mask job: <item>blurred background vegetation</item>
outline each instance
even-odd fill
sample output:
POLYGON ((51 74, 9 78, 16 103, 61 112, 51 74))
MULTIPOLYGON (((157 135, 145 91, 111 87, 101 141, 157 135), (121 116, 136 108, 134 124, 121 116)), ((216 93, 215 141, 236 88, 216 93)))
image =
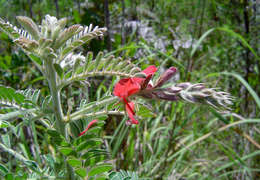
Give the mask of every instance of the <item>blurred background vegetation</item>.
MULTIPOLYGON (((103 40, 97 39, 80 49, 85 53, 92 50, 96 54, 101 50, 132 61, 143 69, 149 65, 155 64, 162 71, 171 66, 176 66, 179 71, 178 75, 174 78, 173 82, 197 82, 206 83, 211 87, 218 87, 229 92, 236 98, 232 107, 232 112, 220 113, 206 106, 201 106, 179 102, 149 102, 149 108, 154 113, 147 113, 150 111, 138 111, 143 118, 138 126, 131 127, 125 125, 126 118, 111 116, 105 121, 103 138, 105 142, 104 146, 110 151, 116 170, 122 169, 136 172, 139 176, 154 179, 260 179, 260 125, 251 119, 259 119, 260 111, 260 89, 259 80, 260 60, 259 56, 260 46, 260 2, 255 0, 124 0, 0 0, 0 18, 18 26, 15 16, 19 15, 28 16, 39 24, 47 13, 58 18, 68 17, 70 24, 74 24, 106 26, 109 30, 103 40), (241 124, 224 129, 226 125, 241 120, 241 124)), ((42 76, 25 55, 4 33, 0 32, 0 83, 17 89, 34 88, 40 89, 43 93, 49 90, 42 88, 42 76)), ((101 98, 108 91, 112 90, 115 79, 103 77, 93 81, 93 86, 88 89, 89 99, 101 98)), ((81 94, 81 90, 75 89, 73 96, 81 94)), ((79 102, 80 95, 72 100, 79 102)))

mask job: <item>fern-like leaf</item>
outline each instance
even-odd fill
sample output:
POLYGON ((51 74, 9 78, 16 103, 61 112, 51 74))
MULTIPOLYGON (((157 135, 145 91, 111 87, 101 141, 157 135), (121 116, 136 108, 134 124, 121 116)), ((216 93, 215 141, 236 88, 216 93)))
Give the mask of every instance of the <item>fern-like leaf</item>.
POLYGON ((7 34, 10 38, 14 40, 15 39, 19 37, 20 37, 20 33, 18 31, 20 30, 15 26, 14 26, 8 22, 6 22, 2 19, 0 17, 0 29, 7 34))
POLYGON ((92 53, 88 53, 85 60, 81 66, 77 66, 77 69, 73 68, 73 73, 69 70, 65 75, 65 77, 61 83, 59 87, 60 88, 61 88, 75 81, 85 80, 86 78, 96 76, 107 76, 105 75, 112 76, 128 77, 141 76, 145 76, 141 71, 141 69, 133 64, 128 60, 124 60, 120 57, 116 58, 112 55, 107 57, 102 54, 104 53, 99 53, 95 59, 92 59, 93 56, 92 53))
POLYGON ((49 96, 42 100, 40 96, 40 90, 33 90, 29 89, 21 91, 17 91, 12 88, 0 85, 0 107, 1 119, 8 119, 14 117, 15 113, 18 117, 18 115, 23 115, 27 113, 35 113, 37 109, 37 113, 39 113, 43 111, 45 112, 49 112, 51 111, 50 107, 51 103, 51 97, 49 96))
POLYGON ((76 34, 78 34, 81 30, 82 32, 83 27, 79 25, 73 25, 63 31, 58 37, 56 40, 54 47, 56 49, 57 49, 64 45, 65 42, 76 34))
POLYGON ((25 105, 25 101, 26 97, 21 93, 20 93, 9 87, 7 87, 0 85, 0 112, 6 111, 4 112, 9 112, 16 109, 24 109, 25 105))
POLYGON ((16 17, 18 21, 26 30, 27 31, 28 31, 35 40, 38 40, 40 37, 40 33, 38 27, 34 22, 33 20, 27 17, 23 16, 18 16, 16 17))
POLYGON ((92 31, 92 24, 89 26, 84 27, 82 31, 77 34, 76 34, 72 37, 66 42, 66 47, 61 50, 61 54, 60 59, 61 60, 68 54, 72 52, 73 50, 86 43, 87 43, 94 38, 101 36, 103 36, 106 31, 106 28, 99 28, 97 25, 92 31))

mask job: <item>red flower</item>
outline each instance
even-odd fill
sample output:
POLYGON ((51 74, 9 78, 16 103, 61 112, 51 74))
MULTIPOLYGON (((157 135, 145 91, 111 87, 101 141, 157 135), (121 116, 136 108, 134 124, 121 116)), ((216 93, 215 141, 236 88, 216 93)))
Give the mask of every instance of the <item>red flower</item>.
POLYGON ((148 76, 153 75, 157 70, 156 66, 152 65, 148 67, 142 71, 144 73, 148 76))
POLYGON ((86 129, 78 135, 81 136, 86 133, 89 128, 94 124, 98 122, 97 120, 92 120, 88 125, 86 129))
POLYGON ((139 92, 142 88, 147 88, 143 86, 147 86, 148 83, 152 76, 157 70, 158 69, 154 66, 149 66, 149 67, 142 71, 142 72, 146 74, 147 77, 145 78, 137 78, 139 77, 127 78, 122 79, 117 83, 116 84, 113 93, 114 95, 119 97, 121 101, 125 104, 125 108, 128 115, 131 120, 130 124, 138 124, 138 122, 135 118, 134 105, 134 103, 128 101, 128 97, 139 92))

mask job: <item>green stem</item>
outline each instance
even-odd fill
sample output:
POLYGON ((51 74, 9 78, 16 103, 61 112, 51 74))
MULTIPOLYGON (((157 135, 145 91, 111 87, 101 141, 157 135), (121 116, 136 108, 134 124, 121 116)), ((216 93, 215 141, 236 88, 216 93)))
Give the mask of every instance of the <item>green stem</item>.
POLYGON ((90 118, 88 117, 93 117, 107 115, 125 115, 125 113, 120 111, 108 111, 104 110, 104 111, 95 112, 86 114, 82 114, 75 116, 71 119, 69 120, 73 121, 87 117, 90 118))
MULTIPOLYGON (((66 137, 65 125, 65 121, 63 121, 63 114, 60 97, 60 89, 58 89, 58 79, 57 74, 53 65, 52 60, 53 59, 47 59, 45 62, 46 73, 45 74, 47 78, 52 98, 53 105, 53 109, 56 121, 56 128, 60 133, 62 136, 66 137)), ((75 179, 74 172, 72 168, 69 164, 68 165, 64 156, 64 159, 66 166, 67 171, 66 178, 72 180, 74 180, 75 179)))
POLYGON ((53 109, 56 121, 56 128, 65 138, 65 124, 63 121, 63 115, 60 98, 60 91, 57 87, 57 75, 51 60, 46 60, 46 74, 52 98, 53 104, 53 109))
POLYGON ((104 105, 113 103, 119 100, 118 97, 112 97, 108 98, 102 101, 99 101, 92 105, 88 106, 86 106, 78 111, 73 113, 73 114, 70 115, 70 118, 73 119, 81 115, 86 113, 87 112, 91 111, 93 109, 98 106, 102 106, 104 105))
POLYGON ((25 157, 20 154, 17 152, 5 146, 4 144, 0 143, 0 148, 5 151, 12 155, 17 159, 26 164, 26 162, 29 162, 30 160, 25 158, 25 157))

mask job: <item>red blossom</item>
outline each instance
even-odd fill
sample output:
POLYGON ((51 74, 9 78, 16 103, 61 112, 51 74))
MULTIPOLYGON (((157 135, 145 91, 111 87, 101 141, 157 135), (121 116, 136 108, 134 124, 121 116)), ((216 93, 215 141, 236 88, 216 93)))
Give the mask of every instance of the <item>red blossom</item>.
POLYGON ((86 133, 89 128, 94 124, 98 122, 97 120, 92 120, 88 125, 86 129, 78 135, 81 136, 86 133))
POLYGON ((122 79, 115 85, 113 93, 115 94, 113 95, 120 97, 121 99, 123 98, 127 98, 132 95, 136 93, 140 90, 142 82, 144 81, 144 78, 141 78, 136 77, 132 78, 126 78, 122 79))
POLYGON ((124 98, 128 99, 127 98, 130 96, 140 91, 142 85, 145 81, 146 79, 150 79, 153 74, 157 71, 157 69, 154 65, 147 67, 145 70, 141 71, 147 75, 147 77, 145 78, 134 77, 132 78, 126 78, 122 79, 117 83, 116 84, 114 88, 113 94, 116 96, 120 97, 121 101, 123 97, 124 98))
POLYGON ((125 102, 125 108, 128 115, 131 121, 130 120, 130 124, 138 124, 139 122, 135 119, 134 104, 133 102, 129 102, 129 104, 126 100, 125 102))
POLYGON ((142 71, 142 72, 146 74, 147 76, 152 75, 157 71, 157 67, 153 65, 152 65, 148 67, 142 71))
POLYGON ((146 74, 147 77, 145 78, 134 77, 132 78, 126 78, 122 79, 117 83, 116 84, 113 93, 114 95, 119 97, 121 101, 125 104, 125 109, 128 115, 131 120, 131 124, 138 124, 138 122, 135 118, 134 105, 134 103, 128 101, 128 97, 137 93, 143 88, 146 88, 147 85, 152 76, 157 70, 158 69, 154 66, 149 66, 145 70, 141 71, 146 74))

